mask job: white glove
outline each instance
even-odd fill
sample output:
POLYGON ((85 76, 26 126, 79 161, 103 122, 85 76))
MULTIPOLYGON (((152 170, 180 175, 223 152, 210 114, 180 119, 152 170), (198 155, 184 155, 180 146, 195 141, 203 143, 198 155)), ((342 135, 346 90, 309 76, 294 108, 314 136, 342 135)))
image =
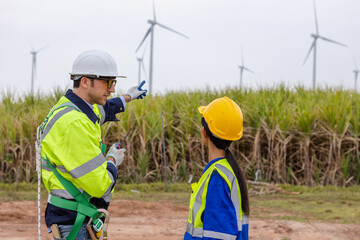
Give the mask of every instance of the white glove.
POLYGON ((111 157, 113 157, 115 161, 115 165, 118 166, 123 162, 124 158, 124 156, 126 149, 124 148, 117 149, 118 144, 116 143, 114 143, 110 148, 108 152, 107 153, 106 158, 111 157))
POLYGON ((145 83, 145 79, 144 82, 143 80, 139 86, 137 86, 131 87, 127 92, 126 94, 130 96, 130 101, 136 99, 142 99, 145 95, 146 97, 147 90, 145 89, 141 89, 141 88, 145 83))

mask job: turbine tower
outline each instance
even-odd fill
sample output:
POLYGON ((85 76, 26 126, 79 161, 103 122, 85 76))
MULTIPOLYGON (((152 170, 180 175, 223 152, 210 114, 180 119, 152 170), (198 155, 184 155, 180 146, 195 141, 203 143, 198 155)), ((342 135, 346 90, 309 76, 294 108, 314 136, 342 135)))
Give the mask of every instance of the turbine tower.
POLYGON ((138 62, 138 84, 142 83, 141 82, 141 70, 143 70, 145 77, 147 80, 145 67, 143 61, 143 60, 146 49, 147 44, 144 49, 143 53, 141 57, 136 57, 136 58, 138 62))
POLYGON ((254 72, 246 67, 245 67, 244 63, 244 59, 243 48, 242 51, 242 64, 237 67, 240 69, 240 90, 242 87, 242 81, 243 71, 245 70, 249 72, 254 73, 254 72))
POLYGON ((36 77, 36 64, 37 54, 42 50, 47 47, 49 46, 47 46, 43 47, 37 50, 36 51, 32 45, 31 44, 32 50, 30 53, 32 56, 32 66, 31 83, 31 95, 34 95, 34 81, 36 77))
POLYGON ((150 33, 150 58, 149 77, 149 93, 153 92, 152 91, 153 77, 153 51, 154 37, 154 33, 155 25, 159 25, 158 26, 168 30, 177 34, 188 39, 188 37, 183 34, 172 29, 164 25, 157 22, 156 18, 154 2, 153 3, 153 20, 149 19, 148 22, 150 25, 150 26, 143 39, 139 45, 135 52, 137 52, 144 42, 145 40, 149 35, 150 33))
POLYGON ((354 82, 355 86, 354 91, 357 91, 357 81, 359 72, 360 72, 358 68, 356 62, 355 65, 355 70, 353 70, 353 71, 355 75, 355 84, 354 82))
POLYGON ((312 50, 313 50, 313 89, 315 89, 316 85, 316 62, 317 46, 317 42, 318 38, 322 39, 322 40, 330 42, 336 44, 346 47, 348 46, 344 44, 324 37, 319 34, 319 29, 318 25, 316 9, 315 0, 313 0, 314 9, 315 21, 316 32, 317 33, 309 35, 313 38, 314 38, 313 42, 307 54, 303 63, 303 65, 304 65, 312 50))

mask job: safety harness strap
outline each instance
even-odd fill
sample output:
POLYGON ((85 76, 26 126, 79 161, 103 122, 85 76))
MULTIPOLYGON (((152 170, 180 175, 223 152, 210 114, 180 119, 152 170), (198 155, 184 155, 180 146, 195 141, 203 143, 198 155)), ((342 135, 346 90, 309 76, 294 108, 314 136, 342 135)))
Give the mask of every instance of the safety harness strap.
POLYGON ((55 166, 52 165, 46 155, 45 160, 47 164, 45 167, 51 168, 54 174, 60 182, 76 201, 76 202, 64 199, 59 198, 51 195, 50 200, 51 204, 68 210, 77 211, 76 219, 73 227, 70 233, 66 239, 69 240, 75 240, 76 237, 86 217, 87 216, 96 220, 101 217, 102 213, 98 212, 95 206, 89 202, 90 197, 85 191, 82 193, 75 187, 73 183, 64 178, 58 171, 55 166))
POLYGON ((89 206, 89 204, 85 204, 76 202, 50 195, 50 197, 49 201, 52 205, 61 207, 68 210, 76 211, 91 218, 97 218, 99 214, 99 212, 95 209, 89 206))

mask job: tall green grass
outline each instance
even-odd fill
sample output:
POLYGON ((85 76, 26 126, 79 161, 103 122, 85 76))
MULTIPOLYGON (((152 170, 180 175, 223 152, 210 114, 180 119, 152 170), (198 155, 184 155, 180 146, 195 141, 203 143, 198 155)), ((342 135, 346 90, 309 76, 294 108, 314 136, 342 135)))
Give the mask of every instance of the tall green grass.
MULTIPOLYGON (((256 170, 260 173, 260 180, 284 183, 314 185, 348 185, 360 183, 359 131, 360 127, 360 94, 340 89, 326 89, 308 90, 301 87, 290 89, 283 85, 272 89, 261 89, 257 90, 233 88, 170 92, 164 95, 148 96, 142 100, 137 100, 128 104, 126 112, 118 114, 119 122, 106 123, 102 127, 104 143, 108 145, 121 140, 131 127, 133 129, 125 143, 127 157, 120 169, 119 176, 122 182, 149 182, 167 179, 173 182, 180 181, 187 181, 189 175, 193 174, 195 180, 199 177, 208 160, 206 150, 200 139, 200 115, 197 110, 198 106, 208 104, 217 97, 228 96, 239 104, 244 114, 244 134, 242 139, 233 144, 232 150, 249 179, 254 179, 256 170), (162 148, 161 113, 164 117, 164 121, 167 168, 167 173, 165 177, 162 148)), ((0 115, 0 181, 5 182, 23 181, 30 182, 35 180, 35 152, 34 145, 37 127, 43 120, 51 108, 66 90, 55 89, 49 94, 28 95, 18 98, 11 91, 1 92, 0 115)))

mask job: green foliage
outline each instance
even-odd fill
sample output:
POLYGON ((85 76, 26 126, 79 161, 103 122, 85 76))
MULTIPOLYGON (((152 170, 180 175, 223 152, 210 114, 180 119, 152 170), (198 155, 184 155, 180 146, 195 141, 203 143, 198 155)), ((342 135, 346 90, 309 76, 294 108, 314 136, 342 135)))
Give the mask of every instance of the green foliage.
MULTIPOLYGON (((286 183, 317 185, 343 185, 347 179, 353 178, 350 183, 360 183, 359 150, 358 138, 360 131, 360 97, 358 93, 335 88, 308 90, 302 87, 290 89, 283 85, 273 88, 262 88, 258 90, 231 88, 187 91, 169 92, 163 95, 150 95, 143 99, 130 102, 125 112, 117 115, 119 122, 110 122, 102 125, 103 141, 108 147, 115 142, 120 142, 131 127, 132 131, 125 142, 127 158, 122 165, 119 176, 121 182, 148 182, 164 180, 164 166, 162 149, 162 126, 165 130, 166 155, 168 179, 186 181, 189 174, 194 174, 194 181, 200 176, 207 160, 207 152, 201 142, 199 130, 201 117, 197 110, 199 106, 208 104, 218 97, 228 96, 239 104, 244 116, 244 137, 233 144, 233 151, 241 166, 248 170, 244 173, 250 179, 254 179, 254 172, 260 170, 262 180, 286 183), (163 114, 163 127, 160 119, 163 114), (342 156, 351 156, 344 160, 342 156), (258 132, 258 139, 254 138, 258 132)), ((19 181, 34 181, 34 174, 28 174, 35 171, 35 146, 36 130, 52 107, 64 93, 66 89, 56 88, 50 93, 44 94, 40 92, 33 96, 29 94, 19 97, 10 90, 0 92, 0 170, 0 182, 19 181)))

